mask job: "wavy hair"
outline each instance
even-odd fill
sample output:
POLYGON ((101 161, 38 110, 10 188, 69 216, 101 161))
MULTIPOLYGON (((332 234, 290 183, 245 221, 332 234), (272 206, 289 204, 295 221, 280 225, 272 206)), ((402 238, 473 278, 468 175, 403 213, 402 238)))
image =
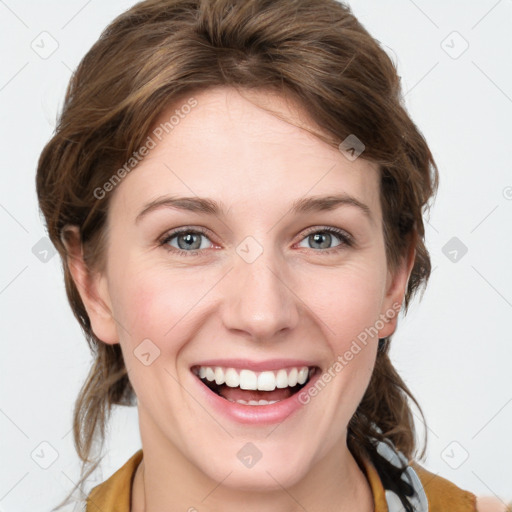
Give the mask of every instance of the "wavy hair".
MULTIPOLYGON (((104 269, 107 238, 106 223, 110 194, 98 200, 92 191, 103 185, 143 143, 160 113, 183 97, 219 85, 245 90, 268 89, 296 100, 319 130, 311 132, 335 148, 352 133, 365 144, 364 158, 378 164, 380 171, 380 194, 388 269, 396 269, 412 245, 416 252, 403 306, 405 314, 412 298, 427 282, 432 268, 424 240, 423 216, 438 186, 438 170, 425 139, 405 110, 397 68, 380 45, 357 20, 348 6, 332 0, 149 0, 140 2, 112 21, 82 60, 70 80, 56 130, 40 155, 36 178, 37 196, 50 238, 62 259, 67 297, 95 359, 76 401, 73 419, 74 446, 83 464, 79 488, 101 461, 91 457, 95 441, 102 441, 113 405, 135 405, 136 398, 127 373, 119 345, 105 344, 94 335, 88 315, 71 275, 64 241, 68 224, 78 226, 84 259, 90 272, 104 269)), ((389 338, 380 340, 374 371, 365 394, 349 424, 347 443, 354 456, 367 455, 380 467, 386 466, 370 440, 387 438, 411 460, 417 447, 411 401, 422 411, 389 359, 389 338)))

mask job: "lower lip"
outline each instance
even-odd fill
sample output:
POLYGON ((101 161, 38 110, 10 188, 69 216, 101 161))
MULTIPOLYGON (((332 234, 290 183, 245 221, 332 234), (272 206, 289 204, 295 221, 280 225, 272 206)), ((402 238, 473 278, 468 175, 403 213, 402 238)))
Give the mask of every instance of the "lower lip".
POLYGON ((307 384, 294 394, 288 398, 272 404, 264 405, 245 405, 230 401, 221 397, 207 387, 196 375, 192 373, 193 377, 206 401, 211 407, 230 419, 239 423, 248 424, 272 424, 279 423, 283 421, 292 414, 302 408, 305 405, 299 401, 299 396, 303 393, 307 393, 309 387, 313 386, 319 376, 320 372, 317 369, 314 375, 312 375, 307 384))

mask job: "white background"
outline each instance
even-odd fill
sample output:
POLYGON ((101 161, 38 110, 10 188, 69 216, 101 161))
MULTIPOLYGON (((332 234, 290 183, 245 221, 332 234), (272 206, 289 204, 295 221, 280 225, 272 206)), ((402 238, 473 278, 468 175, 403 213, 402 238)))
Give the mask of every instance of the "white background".
MULTIPOLYGON (((512 317, 512 162, 511 154, 512 84, 512 0, 451 1, 393 0, 385 2, 358 0, 349 2, 355 14, 397 63, 409 112, 426 137, 440 169, 441 185, 429 219, 427 235, 434 271, 422 302, 415 301, 408 317, 402 320, 392 348, 393 361, 422 406, 428 423, 429 443, 425 467, 470 491, 512 500, 512 338, 510 325, 512 317), (443 252, 443 247, 455 236, 469 249, 454 263, 443 252)), ((1 150, 0 222, 2 233, 0 292, 2 354, 0 415, 2 475, 0 485, 0 512, 46 511, 58 503, 76 480, 79 468, 70 433, 73 404, 91 362, 86 342, 66 300, 59 256, 42 263, 31 251, 45 234, 35 195, 35 168, 40 151, 51 135, 70 74, 104 28, 117 15, 134 3, 128 0, 0 1, 0 40, 2 63, 0 68, 1 150), (44 60, 32 48, 44 30, 59 44, 55 52, 44 60), (49 443, 58 454, 57 460, 45 471, 31 457, 32 452, 51 454, 51 448, 41 442, 49 443)), ((112 420, 102 469, 83 491, 107 478, 140 447, 136 409, 119 407, 112 420)))

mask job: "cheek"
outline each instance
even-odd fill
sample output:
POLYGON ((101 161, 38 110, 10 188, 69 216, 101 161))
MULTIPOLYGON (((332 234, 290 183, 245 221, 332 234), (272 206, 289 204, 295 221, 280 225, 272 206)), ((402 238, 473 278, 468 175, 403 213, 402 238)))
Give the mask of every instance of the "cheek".
POLYGON ((190 292, 190 286, 185 286, 179 280, 166 278, 154 269, 137 270, 125 268, 122 274, 130 277, 123 280, 122 285, 115 287, 117 291, 115 305, 116 322, 121 325, 118 330, 123 357, 130 374, 130 380, 140 401, 154 411, 167 407, 163 401, 161 390, 167 390, 172 395, 169 386, 173 382, 169 375, 177 375, 176 363, 181 349, 189 338, 187 323, 193 316, 190 312, 191 306, 197 302, 197 293, 190 292))
POLYGON ((316 276, 305 295, 309 307, 321 321, 326 338, 331 340, 332 348, 338 352, 346 350, 345 346, 367 329, 374 326, 379 317, 382 304, 385 275, 378 266, 364 265, 351 265, 324 275, 320 278, 316 276))
POLYGON ((144 339, 148 338, 158 345, 160 350, 169 349, 167 342, 171 341, 175 336, 175 330, 183 330, 191 306, 198 300, 198 292, 193 287, 174 275, 171 277, 151 269, 136 269, 132 270, 125 268, 124 275, 130 277, 123 280, 121 286, 117 287, 116 313, 117 317, 130 335, 130 344, 137 345, 144 339))

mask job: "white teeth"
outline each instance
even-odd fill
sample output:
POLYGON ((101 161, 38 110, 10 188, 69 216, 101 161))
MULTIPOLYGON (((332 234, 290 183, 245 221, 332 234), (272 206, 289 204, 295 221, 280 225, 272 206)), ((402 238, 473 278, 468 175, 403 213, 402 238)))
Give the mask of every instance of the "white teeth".
POLYGON ((206 369, 206 378, 208 381, 212 381, 215 380, 215 374, 212 368, 208 367, 206 369))
POLYGON ((252 371, 246 369, 240 370, 240 381, 239 388, 246 390, 257 390, 257 374, 252 371))
POLYGON ((300 384, 304 384, 307 380, 309 376, 309 372, 307 367, 302 367, 298 373, 298 375, 297 382, 300 384))
POLYGON ((221 367, 216 367, 214 371, 215 373, 215 383, 219 385, 224 383, 224 373, 221 367))
POLYGON ((284 388, 288 387, 288 376, 286 370, 282 369, 277 372, 276 379, 276 387, 282 389, 280 388, 284 388))
POLYGON ((257 386, 258 390, 273 391, 276 387, 276 378, 273 371, 265 371, 260 373, 257 379, 257 386))
POLYGON ((297 384, 297 380, 298 374, 297 368, 293 368, 288 375, 288 386, 294 386, 297 384))
POLYGON ((202 379, 206 379, 211 382, 215 381, 217 385, 225 384, 229 387, 239 387, 245 390, 274 391, 276 388, 281 389, 288 387, 292 387, 298 384, 303 385, 313 373, 315 369, 305 366, 286 369, 280 369, 276 371, 265 371, 257 373, 247 369, 238 370, 233 368, 226 368, 218 367, 200 367, 193 372, 202 379))
POLYGON ((228 399, 229 401, 238 403, 244 405, 269 405, 278 402, 278 400, 269 401, 262 399, 258 400, 260 401, 250 400, 248 403, 246 400, 240 399, 236 400, 228 399))
POLYGON ((240 377, 236 370, 232 368, 228 368, 226 372, 225 373, 225 384, 229 387, 238 387, 240 383, 240 377))

